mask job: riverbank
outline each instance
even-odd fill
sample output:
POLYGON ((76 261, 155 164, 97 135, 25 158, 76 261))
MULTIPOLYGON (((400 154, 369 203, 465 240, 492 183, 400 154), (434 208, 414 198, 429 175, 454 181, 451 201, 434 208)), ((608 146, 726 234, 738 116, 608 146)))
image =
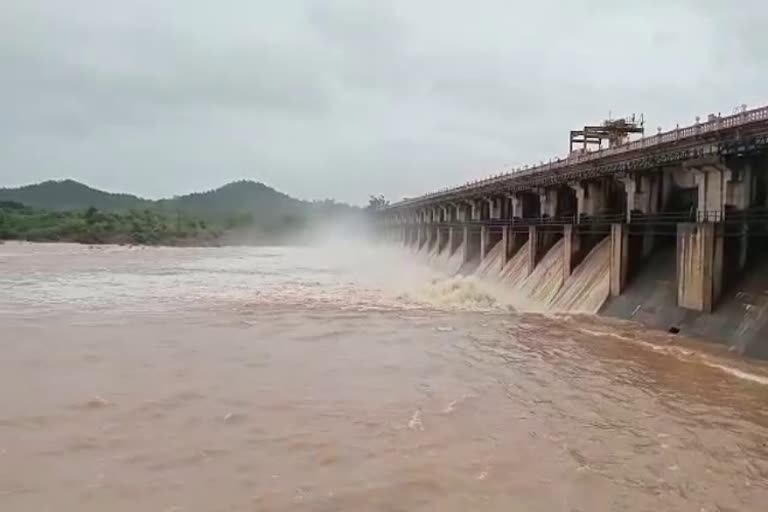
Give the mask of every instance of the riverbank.
POLYGON ((92 208, 73 210, 50 210, 30 207, 17 202, 0 201, 0 242, 7 240, 34 242, 78 243, 88 245, 127 245, 201 247, 232 245, 284 245, 302 243, 316 239, 318 235, 336 230, 337 233, 361 232, 364 219, 358 210, 342 215, 334 214, 334 207, 321 204, 312 206, 312 211, 306 211, 300 215, 272 213, 264 217, 237 211, 235 205, 231 211, 196 215, 183 210, 150 209, 106 210, 92 208))
POLYGON ((193 247, 212 247, 226 245, 276 245, 292 242, 306 227, 289 222, 284 226, 261 226, 251 218, 227 217, 204 218, 183 213, 158 210, 101 211, 94 208, 71 211, 51 211, 32 208, 16 203, 0 203, 0 242, 5 241, 57 243, 76 243, 86 245, 127 245, 193 247))
POLYGON ((224 227, 202 218, 181 213, 150 210, 102 211, 92 207, 84 210, 55 211, 32 208, 19 203, 9 202, 1 202, 0 207, 0 240, 12 240, 34 242, 58 242, 87 244, 148 245, 209 245, 215 243, 225 231, 224 227))
POLYGON ((219 238, 209 239, 191 239, 187 238, 171 239, 149 243, 139 241, 129 236, 116 236, 107 238, 100 237, 96 238, 83 237, 63 238, 53 240, 43 239, 32 240, 20 238, 0 240, 0 244, 8 243, 31 244, 74 244, 86 246, 125 246, 130 247, 134 246, 151 247, 220 247, 228 244, 223 244, 219 238))

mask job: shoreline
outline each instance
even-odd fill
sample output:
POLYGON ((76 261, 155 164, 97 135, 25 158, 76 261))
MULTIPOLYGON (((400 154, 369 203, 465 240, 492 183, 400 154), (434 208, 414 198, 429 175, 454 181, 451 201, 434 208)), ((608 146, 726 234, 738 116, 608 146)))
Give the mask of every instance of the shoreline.
POLYGON ((150 248, 214 248, 237 247, 265 247, 292 246, 303 245, 300 243, 290 243, 283 241, 274 240, 261 243, 248 242, 246 243, 235 243, 220 239, 210 241, 201 243, 144 243, 109 241, 101 242, 85 242, 73 240, 36 240, 14 239, 0 240, 0 246, 7 244, 49 244, 53 245, 62 244, 67 244, 88 247, 108 247, 110 246, 131 248, 135 247, 150 248))

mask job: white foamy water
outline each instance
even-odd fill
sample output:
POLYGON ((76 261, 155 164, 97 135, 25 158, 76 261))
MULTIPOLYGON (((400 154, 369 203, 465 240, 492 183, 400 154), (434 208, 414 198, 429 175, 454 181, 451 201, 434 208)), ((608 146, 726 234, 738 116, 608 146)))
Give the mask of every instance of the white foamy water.
POLYGON ((610 240, 606 238, 600 242, 585 256, 584 260, 565 281, 550 305, 551 310, 561 312, 595 314, 608 298, 610 290, 610 240))
POLYGON ((515 259, 498 272, 503 279, 494 284, 492 263, 474 276, 453 276, 462 265, 460 259, 375 247, 173 249, 0 244, 0 511, 324 511, 693 510, 763 511, 768 500, 768 386, 763 385, 764 367, 693 356, 691 349, 669 346, 665 335, 589 318, 566 319, 514 312, 509 306, 535 298, 574 304, 577 283, 587 283, 587 298, 600 293, 600 247, 585 260, 584 267, 552 293, 543 274, 536 277, 542 288, 514 289, 515 259), (442 261, 443 271, 427 264, 442 261))
POLYGON ((608 240, 603 240, 591 250, 568 278, 564 280, 563 265, 563 242, 561 239, 548 250, 532 273, 528 273, 528 242, 503 266, 502 263, 504 246, 498 242, 489 252, 472 275, 474 279, 470 281, 473 287, 492 291, 493 301, 521 311, 538 312, 567 313, 596 314, 608 297, 609 289, 609 247, 608 240))

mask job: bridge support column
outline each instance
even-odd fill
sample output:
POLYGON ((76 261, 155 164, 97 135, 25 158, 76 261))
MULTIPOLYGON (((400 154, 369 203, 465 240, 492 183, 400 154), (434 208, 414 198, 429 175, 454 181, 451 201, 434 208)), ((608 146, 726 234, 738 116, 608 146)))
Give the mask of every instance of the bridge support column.
MULTIPOLYGON (((638 213, 645 215, 652 215, 658 213, 661 204, 664 172, 657 172, 652 174, 636 175, 629 175, 619 179, 624 185, 626 197, 627 223, 632 222, 632 213, 638 213)), ((655 238, 652 225, 646 225, 641 228, 644 232, 642 236, 642 257, 647 258, 653 251, 655 244, 655 238)))
POLYGON ((504 226, 502 229, 502 240, 503 248, 501 262, 501 269, 505 266, 511 257, 510 254, 511 251, 510 248, 512 241, 514 238, 514 234, 511 226, 504 226))
POLYGON ((563 247, 564 251, 563 256, 563 277, 566 281, 573 271, 579 263, 577 259, 580 253, 581 245, 581 238, 577 227, 573 225, 566 225, 564 228, 564 240, 563 247))
MULTIPOLYGON (((529 236, 529 232, 519 232, 514 230, 513 226, 508 225, 503 227, 502 234, 502 243, 504 247, 502 258, 502 268, 512 259, 527 241, 529 236)), ((524 215, 523 208, 523 199, 519 193, 508 194, 509 202, 510 200, 508 216, 514 221, 516 219, 522 219, 524 215)))
POLYGON ((481 261, 485 259, 486 255, 490 250, 489 243, 490 245, 490 230, 488 226, 484 225, 481 226, 480 243, 480 257, 481 261))
MULTIPOLYGON (((744 161, 735 169, 729 169, 727 175, 725 201, 727 205, 737 211, 743 211, 748 209, 756 203, 757 177, 751 161, 744 161)), ((749 223, 745 220, 734 226, 735 255, 728 254, 728 262, 729 270, 732 262, 734 267, 732 271, 741 271, 746 267, 749 245, 749 223)))
POLYGON ((723 270, 723 227, 720 223, 707 223, 683 223, 678 225, 677 232, 677 272, 678 306, 700 312, 711 313, 721 293, 723 270))
POLYGON ((726 174, 721 168, 713 165, 704 165, 704 166, 693 169, 694 177, 698 191, 698 209, 699 217, 697 220, 707 220, 716 222, 722 220, 719 215, 722 215, 725 204, 726 174))
POLYGON ((754 178, 750 162, 737 163, 735 170, 727 166, 717 157, 708 157, 684 163, 683 169, 693 172, 695 182, 697 189, 697 197, 699 217, 698 221, 721 221, 726 205, 738 210, 744 210, 752 204, 754 197, 754 178))
POLYGON ((619 223, 611 224, 610 269, 610 294, 615 297, 622 294, 627 284, 630 255, 629 244, 629 232, 627 224, 619 223))
POLYGON ((470 221, 477 221, 481 220, 482 206, 481 204, 482 200, 471 200, 470 203, 469 209, 470 221))
POLYGON ((728 266, 730 271, 733 273, 741 272, 746 267, 749 251, 749 224, 745 222, 733 227, 737 231, 734 235, 734 242, 736 245, 736 254, 732 256, 729 254, 728 266), (734 268, 729 268, 732 262, 734 268))
POLYGON ((502 234, 502 242, 504 249, 502 259, 502 268, 515 256, 528 240, 529 236, 529 232, 518 232, 514 230, 513 226, 504 226, 502 234))
POLYGON ((424 247, 425 245, 427 252, 431 248, 433 228, 431 224, 427 224, 424 228, 424 247))
POLYGON ((502 201, 495 197, 487 199, 489 207, 489 218, 497 220, 501 218, 502 214, 502 201))
POLYGON ((529 240, 528 254, 527 271, 528 275, 532 274, 542 255, 542 243, 541 234, 537 226, 529 226, 528 240, 529 240))
MULTIPOLYGON (((548 189, 539 189, 540 205, 540 218, 556 219, 558 213, 558 190, 553 188, 548 189)), ((537 234, 540 256, 553 246, 559 236, 558 232, 547 229, 539 229, 537 234)))
POLYGON ((444 248, 445 242, 444 231, 439 224, 436 228, 436 251, 438 254, 442 252, 444 248))
POLYGON ((522 197, 518 194, 510 194, 509 197, 511 201, 511 218, 516 219, 520 219, 524 217, 523 206, 523 201, 522 197))
MULTIPOLYGON (((501 240, 503 234, 498 222, 492 222, 493 226, 483 226, 481 233, 481 260, 484 260, 487 255, 501 240)), ((503 202, 502 198, 493 197, 487 199, 489 218, 492 221, 498 221, 502 218, 503 202)))
POLYGON ((605 206, 606 201, 604 188, 600 182, 586 181, 585 182, 571 183, 570 186, 576 193, 576 222, 579 223, 582 216, 593 217, 599 213, 605 206))
POLYGON ((471 252, 470 228, 464 225, 463 230, 463 243, 462 248, 463 252, 462 257, 462 262, 466 264, 469 260, 470 262, 471 252))
POLYGON ((406 226, 405 224, 406 234, 406 246, 410 247, 415 244, 416 236, 416 231, 415 216, 409 215, 406 220, 406 226))
MULTIPOLYGON (((733 222, 728 225, 715 227, 715 262, 719 270, 711 287, 714 292, 710 295, 708 283, 705 288, 703 301, 698 301, 697 297, 685 301, 698 311, 700 306, 709 312, 718 299, 724 278, 723 271, 728 274, 728 279, 732 279, 746 266, 749 247, 749 224, 745 217, 741 222, 737 221, 738 212, 746 210, 756 202, 756 176, 753 169, 753 161, 742 159, 729 160, 727 166, 724 161, 718 158, 709 157, 689 162, 684 165, 684 169, 692 170, 697 188, 698 222, 723 222, 728 214, 733 222), (725 229, 729 230, 727 244, 722 241, 722 235, 725 229)), ((708 228, 703 228, 703 245, 705 253, 703 263, 705 270, 709 264, 708 247, 708 228)), ((678 229, 678 245, 680 242, 680 233, 678 229)))
POLYGON ((756 175, 753 169, 752 161, 746 161, 736 170, 730 170, 726 187, 726 204, 732 206, 738 210, 745 210, 752 206, 755 201, 756 181, 756 175))
POLYGON ((460 233, 458 228, 451 226, 448 232, 448 244, 449 256, 453 256, 461 244, 461 238, 460 233))
POLYGON ((467 205, 463 203, 455 203, 454 206, 455 216, 452 220, 459 222, 467 222, 467 205))
POLYGON ((440 206, 440 222, 449 222, 452 220, 451 215, 451 208, 448 206, 440 206))
POLYGON ((554 218, 557 216, 558 206, 558 197, 557 190, 553 188, 549 189, 539 189, 538 191, 540 202, 540 216, 543 218, 554 218))

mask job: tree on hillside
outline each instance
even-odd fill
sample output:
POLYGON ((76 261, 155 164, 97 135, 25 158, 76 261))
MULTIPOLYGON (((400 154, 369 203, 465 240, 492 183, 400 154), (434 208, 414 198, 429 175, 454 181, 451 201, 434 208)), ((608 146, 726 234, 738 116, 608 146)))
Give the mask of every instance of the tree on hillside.
POLYGON ((382 195, 374 196, 376 195, 369 195, 369 204, 367 208, 369 210, 375 211, 380 210, 389 206, 390 202, 382 195))

